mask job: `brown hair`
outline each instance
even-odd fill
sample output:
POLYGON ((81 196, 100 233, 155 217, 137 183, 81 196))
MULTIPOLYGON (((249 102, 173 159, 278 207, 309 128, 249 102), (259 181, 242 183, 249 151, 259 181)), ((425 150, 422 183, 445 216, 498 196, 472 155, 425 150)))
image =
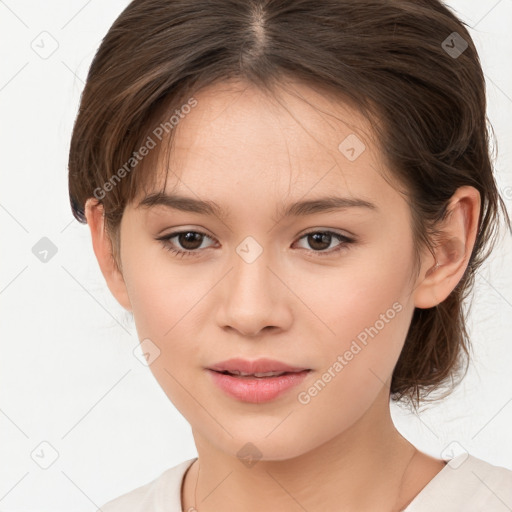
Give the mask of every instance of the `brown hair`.
POLYGON ((69 193, 74 217, 85 223, 84 206, 87 199, 95 196, 103 205, 107 232, 113 240, 113 258, 118 263, 120 221, 125 207, 154 176, 146 156, 142 167, 139 151, 160 124, 172 139, 172 113, 177 122, 193 104, 193 94, 203 87, 232 78, 241 79, 272 91, 272 86, 292 78, 333 93, 341 100, 355 105, 370 121, 395 180, 403 185, 410 203, 417 259, 422 246, 433 250, 438 222, 446 217, 448 201, 459 186, 472 185, 481 194, 481 211, 476 241, 466 271, 448 298, 431 309, 415 309, 405 344, 392 376, 391 395, 394 400, 412 403, 415 407, 449 379, 466 372, 470 348, 463 305, 473 286, 476 271, 495 245, 500 206, 510 228, 510 219, 496 185, 489 153, 489 133, 486 115, 485 81, 475 46, 463 23, 438 0, 133 0, 120 15, 103 40, 91 64, 72 135, 69 159, 69 193))

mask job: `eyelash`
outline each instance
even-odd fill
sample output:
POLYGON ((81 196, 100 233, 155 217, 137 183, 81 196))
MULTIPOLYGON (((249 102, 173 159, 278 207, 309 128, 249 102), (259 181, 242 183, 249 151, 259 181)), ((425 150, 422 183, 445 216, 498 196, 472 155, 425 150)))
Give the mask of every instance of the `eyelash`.
MULTIPOLYGON (((211 237, 205 233, 195 230, 182 230, 184 231, 179 231, 157 238, 162 244, 165 249, 177 257, 183 258, 184 257, 193 257, 200 256, 200 250, 177 250, 170 245, 170 239, 171 239, 181 234, 188 233, 194 233, 211 239, 211 237)), ((321 257, 328 255, 332 255, 344 249, 348 248, 347 246, 355 242, 355 240, 335 232, 327 230, 321 231, 312 231, 304 234, 297 240, 300 240, 312 234, 327 234, 332 236, 341 242, 336 248, 329 250, 318 251, 303 249, 307 251, 321 257)))

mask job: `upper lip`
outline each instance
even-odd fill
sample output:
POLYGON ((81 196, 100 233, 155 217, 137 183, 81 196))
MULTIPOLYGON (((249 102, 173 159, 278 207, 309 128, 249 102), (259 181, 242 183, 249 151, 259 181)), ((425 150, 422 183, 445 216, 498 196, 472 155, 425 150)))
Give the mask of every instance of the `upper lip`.
POLYGON ((208 369, 220 372, 227 371, 229 372, 236 371, 252 374, 256 373, 277 372, 297 372, 307 370, 309 368, 292 366, 279 361, 265 358, 261 358, 253 361, 246 360, 238 358, 233 358, 208 367, 208 369))

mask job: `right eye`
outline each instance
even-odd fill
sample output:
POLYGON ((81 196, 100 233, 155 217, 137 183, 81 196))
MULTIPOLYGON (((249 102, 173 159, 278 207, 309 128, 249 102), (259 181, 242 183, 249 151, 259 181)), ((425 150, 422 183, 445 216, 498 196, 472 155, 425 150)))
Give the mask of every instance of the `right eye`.
POLYGON ((182 230, 157 238, 157 240, 161 241, 164 248, 179 257, 190 256, 197 256, 201 252, 197 250, 201 248, 204 237, 212 239, 205 233, 193 230, 182 230), (182 249, 176 248, 176 244, 170 241, 175 238, 177 239, 177 243, 183 247, 182 249))

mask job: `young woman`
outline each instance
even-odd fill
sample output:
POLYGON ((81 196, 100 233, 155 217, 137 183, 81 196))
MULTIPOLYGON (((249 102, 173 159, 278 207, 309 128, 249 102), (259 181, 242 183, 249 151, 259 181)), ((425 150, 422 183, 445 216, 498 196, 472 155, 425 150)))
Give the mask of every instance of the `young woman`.
POLYGON ((418 406, 465 372, 469 343, 463 306, 478 268, 490 251, 502 208, 509 227, 510 221, 496 186, 489 155, 484 78, 473 41, 458 18, 437 0, 172 0, 133 0, 119 17, 102 42, 89 71, 71 141, 69 165, 69 189, 74 216, 90 226, 95 254, 112 295, 132 314, 147 362, 163 390, 191 425, 198 456, 169 469, 155 479, 101 507, 102 512, 247 511, 503 511, 512 509, 512 472, 463 452, 452 458, 434 457, 420 451, 397 432, 390 415, 390 399, 418 406))

